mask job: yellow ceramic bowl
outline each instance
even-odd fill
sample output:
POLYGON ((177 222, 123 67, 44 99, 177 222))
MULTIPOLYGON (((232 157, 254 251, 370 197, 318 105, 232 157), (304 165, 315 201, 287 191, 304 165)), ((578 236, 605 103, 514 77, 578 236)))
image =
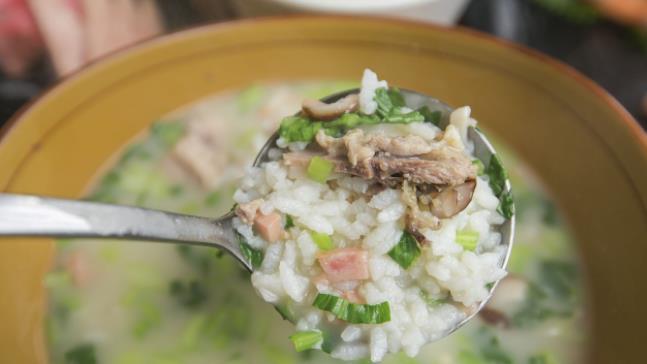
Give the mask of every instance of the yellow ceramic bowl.
MULTIPOLYGON (((467 30, 451 30, 404 22, 369 19, 319 17, 258 20, 212 26, 165 37, 116 55, 91 66, 52 89, 8 125, 0 142, 0 190, 71 197, 79 197, 116 152, 159 116, 209 94, 266 80, 323 79, 355 79, 365 66, 374 69, 394 84, 432 94, 454 105, 470 104, 482 124, 513 148, 537 171, 565 214, 577 238, 588 277, 591 324, 591 363, 636 363, 644 361, 644 332, 647 327, 647 290, 644 283, 647 270, 647 139, 643 131, 619 104, 596 85, 569 68, 540 55, 467 30)), ((54 252, 50 242, 22 241, 2 241, 0 245, 0 363, 31 363, 46 361, 42 329, 44 292, 40 282, 54 252)))

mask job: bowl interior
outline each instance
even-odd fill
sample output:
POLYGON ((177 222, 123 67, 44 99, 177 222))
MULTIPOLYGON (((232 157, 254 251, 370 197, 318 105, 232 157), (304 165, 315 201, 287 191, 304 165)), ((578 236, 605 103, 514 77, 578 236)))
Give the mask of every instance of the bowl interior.
MULTIPOLYGON (((7 126, 0 144, 0 190, 79 198, 101 170, 121 148, 160 116, 209 94, 262 81, 317 79, 353 79, 367 66, 395 84, 438 97, 453 106, 471 105, 473 113, 486 128, 515 150, 538 173, 560 205, 575 234, 588 276, 591 323, 591 362, 637 362, 643 355, 640 345, 642 326, 627 324, 627 319, 644 323, 647 318, 643 307, 647 294, 636 278, 647 273, 643 260, 647 253, 647 192, 639 187, 647 185, 647 143, 644 133, 619 105, 591 82, 567 68, 535 54, 465 30, 453 30, 397 21, 331 17, 317 17, 247 21, 201 28, 156 40, 91 66, 54 88, 7 126)), ((0 354, 8 362, 43 362, 46 358, 42 327, 44 296, 41 280, 53 255, 52 243, 11 240, 0 244, 0 354)))

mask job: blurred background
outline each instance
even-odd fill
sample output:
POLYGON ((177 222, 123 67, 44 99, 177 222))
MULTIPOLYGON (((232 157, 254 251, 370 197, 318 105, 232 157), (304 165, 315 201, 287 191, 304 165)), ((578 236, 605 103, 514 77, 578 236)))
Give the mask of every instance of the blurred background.
POLYGON ((647 0, 362 0, 53 0, 0 0, 0 125, 7 121, 17 110, 62 78, 110 52, 159 35, 205 24, 242 18, 293 13, 335 13, 389 16, 449 26, 458 25, 479 30, 539 50, 571 65, 600 84, 620 101, 643 126, 647 129, 647 0))

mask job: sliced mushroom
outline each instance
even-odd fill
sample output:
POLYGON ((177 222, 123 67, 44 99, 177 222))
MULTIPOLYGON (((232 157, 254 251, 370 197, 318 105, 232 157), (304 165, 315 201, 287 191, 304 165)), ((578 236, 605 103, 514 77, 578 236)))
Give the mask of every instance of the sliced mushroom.
POLYGON ((476 187, 476 180, 472 179, 465 182, 459 185, 448 187, 437 193, 432 193, 432 202, 430 211, 435 216, 439 218, 449 218, 456 215, 466 208, 472 199, 473 194, 476 187))
POLYGON ((357 111, 359 104, 359 98, 357 94, 351 94, 333 103, 329 104, 324 103, 318 100, 308 99, 304 100, 302 104, 302 111, 309 117, 316 120, 327 121, 335 119, 348 112, 357 111))

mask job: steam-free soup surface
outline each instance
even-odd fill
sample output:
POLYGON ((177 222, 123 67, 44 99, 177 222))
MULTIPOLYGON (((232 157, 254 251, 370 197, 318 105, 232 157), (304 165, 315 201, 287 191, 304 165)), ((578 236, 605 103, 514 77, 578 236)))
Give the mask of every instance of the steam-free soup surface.
MULTIPOLYGON (((257 296, 249 282, 249 276, 235 260, 213 248, 184 247, 154 243, 82 240, 60 242, 56 266, 45 282, 50 290, 48 328, 51 358, 54 363, 325 363, 336 361, 322 352, 296 353, 288 337, 295 329, 275 309, 257 296)), ((320 83, 311 82, 287 85, 258 85, 240 91, 217 95, 171 114, 154 124, 146 135, 128 148, 88 195, 91 200, 135 205, 213 217, 230 210, 238 179, 283 116, 295 113, 304 97, 318 97, 357 85, 345 83, 320 83)), ((451 336, 426 346, 415 360, 399 355, 386 357, 385 363, 436 363, 440 364, 515 363, 549 364, 583 362, 586 340, 581 275, 573 243, 552 204, 525 166, 510 153, 504 152, 502 158, 511 175, 517 211, 516 242, 508 268, 510 273, 497 290, 491 305, 477 318, 451 336)))

